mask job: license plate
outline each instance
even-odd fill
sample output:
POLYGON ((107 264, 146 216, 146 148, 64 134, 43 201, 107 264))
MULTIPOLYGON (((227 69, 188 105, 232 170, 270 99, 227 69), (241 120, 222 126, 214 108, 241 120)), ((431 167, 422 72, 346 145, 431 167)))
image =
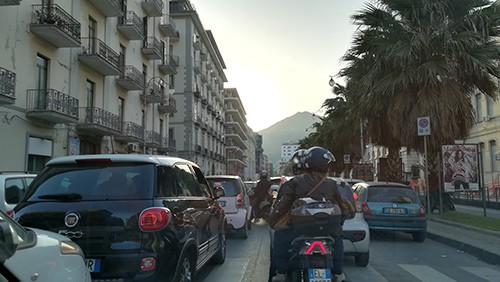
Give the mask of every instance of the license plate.
POLYGON ((220 205, 223 207, 225 207, 226 203, 226 201, 219 201, 220 205))
POLYGON ((90 272, 100 272, 101 264, 101 260, 99 259, 86 259, 85 261, 86 265, 90 272))
POLYGON ((389 214, 406 214, 406 211, 408 211, 404 208, 384 208, 383 212, 389 214))
POLYGON ((330 269, 309 269, 309 281, 312 282, 331 282, 331 273, 330 269))

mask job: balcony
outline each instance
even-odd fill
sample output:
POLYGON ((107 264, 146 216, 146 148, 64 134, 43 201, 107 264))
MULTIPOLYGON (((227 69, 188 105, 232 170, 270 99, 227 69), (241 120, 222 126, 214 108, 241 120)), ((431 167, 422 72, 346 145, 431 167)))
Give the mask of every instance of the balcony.
POLYGON ((26 116, 30 118, 43 121, 52 124, 64 123, 65 124, 78 122, 78 99, 53 89, 31 89, 27 91, 27 103, 26 116))
POLYGON ((175 74, 177 73, 177 68, 179 64, 178 62, 179 60, 179 56, 165 55, 162 61, 162 63, 160 63, 158 67, 161 72, 166 75, 175 74))
POLYGON ((193 92, 193 94, 196 99, 200 99, 201 97, 201 92, 197 89, 196 88, 193 92))
POLYGON ((158 148, 161 147, 161 134, 158 132, 150 130, 146 132, 146 139, 145 137, 146 144, 147 146, 152 147, 158 148))
POLYGON ((80 134, 86 134, 94 136, 104 136, 106 135, 121 136, 121 125, 119 116, 110 112, 104 110, 96 107, 84 107, 80 109, 80 118, 76 128, 80 134))
POLYGON ((107 17, 113 17, 122 16, 123 14, 122 10, 121 9, 121 1, 119 0, 89 0, 97 9, 107 17))
POLYGON ((130 40, 144 40, 144 27, 143 22, 139 16, 135 12, 131 11, 127 11, 126 16, 119 16, 118 22, 117 29, 130 40))
POLYGON ((114 139, 117 141, 122 142, 141 142, 145 139, 143 138, 144 134, 144 127, 133 122, 129 121, 125 121, 122 125, 121 131, 121 135, 117 135, 114 139))
POLYGON ((0 6, 7 6, 20 5, 21 0, 0 0, 0 6))
POLYGON ((149 17, 158 17, 163 15, 163 1, 161 0, 143 0, 141 4, 143 9, 149 17))
POLYGON ((176 99, 171 96, 168 97, 168 98, 161 102, 158 106, 158 111, 164 113, 175 113, 177 112, 176 105, 176 99))
POLYGON ((116 78, 115 83, 120 86, 126 90, 130 91, 135 90, 143 90, 144 88, 144 76, 138 69, 131 65, 126 65, 128 66, 125 66, 123 71, 120 75, 119 78, 116 78))
POLYGON ((146 103, 159 103, 163 101, 163 89, 158 82, 151 81, 148 85, 144 92, 140 95, 141 99, 145 100, 146 103))
POLYGON ((166 15, 164 15, 161 19, 161 21, 159 25, 159 29, 165 36, 170 38, 171 41, 174 40, 178 41, 179 37, 179 33, 176 27, 176 25, 174 21, 170 16, 166 15))
POLYGON ((202 66, 201 61, 197 60, 194 60, 193 69, 196 74, 201 74, 202 72, 202 66))
POLYGON ((165 152, 175 152, 176 150, 176 140, 172 138, 166 137, 161 137, 161 141, 160 145, 157 149, 160 151, 165 152))
POLYGON ((48 4, 46 5, 32 5, 32 20, 30 26, 30 30, 41 38, 58 48, 65 47, 79 47, 81 43, 80 40, 80 31, 81 25, 78 21, 56 4, 48 4))
POLYGON ((200 56, 201 61, 205 61, 205 63, 208 59, 208 55, 206 53, 202 52, 201 51, 200 56))
POLYGON ((3 104, 14 104, 15 102, 16 73, 15 73, 4 68, 0 67, 0 105, 3 104))
POLYGON ((201 50, 201 45, 202 45, 200 40, 198 39, 193 42, 193 46, 194 50, 198 50, 197 51, 201 50))
POLYGON ((152 36, 148 36, 143 42, 143 47, 141 50, 143 54, 144 55, 151 60, 155 60, 162 59, 163 57, 163 44, 156 38, 152 36))
POLYGON ((120 75, 122 71, 120 65, 120 58, 119 54, 114 51, 101 40, 97 38, 82 38, 82 52, 78 56, 79 61, 96 71, 105 76, 110 75, 120 75))

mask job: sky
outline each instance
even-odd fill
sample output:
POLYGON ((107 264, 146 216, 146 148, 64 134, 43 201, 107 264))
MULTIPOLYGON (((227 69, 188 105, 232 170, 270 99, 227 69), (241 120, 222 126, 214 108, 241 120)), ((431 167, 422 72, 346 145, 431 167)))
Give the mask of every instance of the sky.
POLYGON ((330 75, 337 82, 344 83, 337 75, 343 65, 341 59, 350 46, 356 27, 352 23, 351 16, 361 9, 368 0, 190 0, 200 18, 205 30, 211 30, 226 66, 225 73, 228 80, 224 87, 233 87, 237 89, 246 112, 247 123, 253 131, 258 132, 298 112, 306 111, 321 115, 321 107, 325 99, 334 97, 329 85, 330 75))

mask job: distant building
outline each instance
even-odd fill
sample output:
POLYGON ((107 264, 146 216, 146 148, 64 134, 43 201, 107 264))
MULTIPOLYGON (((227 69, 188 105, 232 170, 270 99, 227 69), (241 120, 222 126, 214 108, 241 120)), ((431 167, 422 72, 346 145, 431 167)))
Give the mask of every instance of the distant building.
POLYGON ((295 152, 299 147, 300 146, 299 143, 295 142, 286 142, 281 144, 281 162, 283 162, 285 163, 289 161, 295 152))

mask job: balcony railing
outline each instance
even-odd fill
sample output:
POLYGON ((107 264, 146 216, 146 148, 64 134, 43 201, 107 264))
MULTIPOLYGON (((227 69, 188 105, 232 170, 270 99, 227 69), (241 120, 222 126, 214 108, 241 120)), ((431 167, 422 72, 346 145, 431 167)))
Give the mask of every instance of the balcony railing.
POLYGON ((75 123, 78 119, 78 99, 77 99, 54 89, 31 89, 27 91, 27 111, 26 115, 30 118, 41 120, 52 124, 61 123, 75 123))
POLYGON ((172 74, 176 74, 177 72, 177 68, 179 64, 178 62, 179 60, 179 56, 165 55, 162 62, 158 67, 160 71, 161 71, 166 75, 172 74))
POLYGON ((121 135, 121 125, 119 116, 110 112, 104 110, 97 107, 84 107, 80 109, 80 119, 77 128, 79 132, 88 134, 101 136, 106 135, 110 135, 117 136, 121 135))
POLYGON ((103 75, 117 75, 121 74, 120 61, 120 55, 112 49, 101 40, 97 38, 88 37, 86 38, 82 38, 82 53, 78 57, 81 62, 92 68, 103 75))
POLYGON ((144 39, 143 43, 143 47, 141 50, 143 54, 147 57, 152 60, 155 60, 162 59, 163 55, 163 44, 157 38, 152 36, 149 36, 144 39))
POLYGON ((11 104, 15 103, 15 95, 16 77, 16 73, 15 73, 4 68, 0 67, 0 104, 11 104))
POLYGON ((139 16, 135 12, 131 11, 127 11, 126 16, 120 16, 118 22, 117 29, 121 32, 130 40, 144 40, 144 27, 143 22, 139 16))
POLYGON ((157 83, 153 81, 148 84, 148 86, 145 90, 141 95, 140 97, 146 101, 146 103, 159 103, 163 101, 163 88, 157 83))
POLYGON ((114 17, 123 15, 123 13, 121 9, 121 0, 89 0, 95 7, 107 17, 114 17))
POLYGON ((20 5, 21 0, 1 0, 0 2, 0 6, 7 6, 20 5))
POLYGON ((177 112, 176 105, 176 99, 171 96, 169 96, 166 102, 163 102, 158 105, 158 109, 160 112, 167 113, 175 113, 177 112))
POLYGON ((172 152, 176 151, 176 140, 172 138, 168 137, 161 137, 161 142, 158 148, 158 150, 163 151, 168 151, 172 152))
POLYGON ((200 60, 194 60, 193 67, 194 72, 197 74, 201 74, 202 72, 202 65, 200 60))
POLYGON ((162 16, 163 12, 163 6, 164 8, 163 1, 161 0, 143 0, 141 4, 144 10, 148 16, 153 17, 157 17, 162 16))
POLYGON ((193 11, 195 10, 190 1, 172 1, 170 2, 169 3, 169 10, 171 14, 176 13, 181 13, 193 11))
POLYGON ((144 76, 138 69, 131 65, 128 65, 124 67, 123 71, 117 79, 116 77, 115 83, 127 90, 143 90, 144 88, 144 76))
POLYGON ((121 135, 115 137, 115 140, 125 142, 140 142, 144 140, 143 135, 144 137, 144 127, 140 125, 130 121, 126 121, 122 123, 121 135))
POLYGON ((57 47, 79 47, 81 43, 80 40, 81 25, 78 21, 56 4, 45 4, 43 5, 32 5, 32 21, 30 26, 30 30, 48 42, 57 47))
POLYGON ((161 19, 159 26, 160 31, 165 35, 165 36, 170 38, 170 40, 178 40, 179 38, 179 33, 176 27, 175 21, 169 16, 168 15, 164 15, 161 19))
POLYGON ((161 134, 158 132, 150 130, 146 132, 146 142, 147 146, 158 147, 161 145, 161 134))

